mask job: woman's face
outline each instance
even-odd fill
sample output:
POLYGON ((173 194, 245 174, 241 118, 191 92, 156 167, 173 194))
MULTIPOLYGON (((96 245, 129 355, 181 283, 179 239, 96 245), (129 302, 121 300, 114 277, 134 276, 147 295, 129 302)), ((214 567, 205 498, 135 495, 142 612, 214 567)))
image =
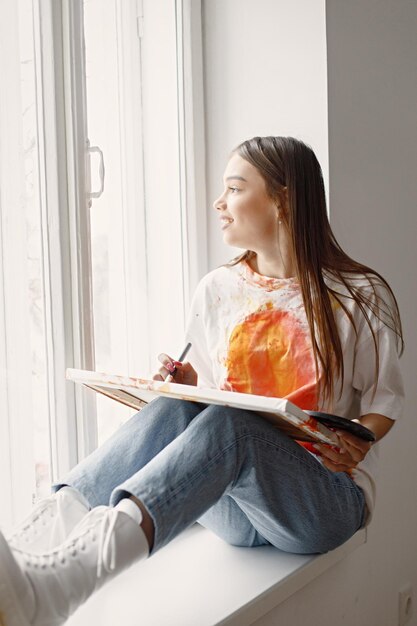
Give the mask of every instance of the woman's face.
POLYGON ((277 204, 267 194, 265 182, 256 168, 238 155, 234 154, 228 162, 224 175, 224 190, 222 194, 214 203, 214 208, 218 211, 224 240, 229 245, 258 252, 262 252, 276 247, 278 239, 278 211, 277 204))

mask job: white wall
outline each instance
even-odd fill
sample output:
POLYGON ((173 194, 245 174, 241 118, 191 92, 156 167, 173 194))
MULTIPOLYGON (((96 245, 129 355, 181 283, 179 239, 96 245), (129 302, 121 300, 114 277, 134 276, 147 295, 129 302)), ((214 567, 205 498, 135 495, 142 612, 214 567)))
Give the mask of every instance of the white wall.
POLYGON ((210 269, 233 257, 237 250, 223 246, 218 220, 211 206, 222 190, 222 177, 229 153, 238 143, 255 135, 291 135, 303 139, 313 147, 321 163, 326 180, 328 169, 327 106, 325 24, 325 0, 204 0, 203 5, 203 22, 206 122, 208 213, 208 248, 210 269))
MULTIPOLYGON (((416 322, 417 216, 417 75, 417 4, 410 0, 332 0, 327 7, 328 104, 327 95, 324 5, 321 0, 270 0, 205 0, 204 11, 206 91, 206 123, 209 203, 217 196, 228 150, 238 141, 254 134, 291 134, 306 139, 315 149, 326 172, 329 147, 330 193, 330 216, 337 237, 351 255, 379 270, 389 280, 400 302, 407 346, 402 362, 408 401, 404 418, 381 446, 381 480, 378 503, 367 544, 259 621, 256 626, 313 624, 323 626, 396 626, 398 622, 398 590, 408 582, 412 583, 417 605, 417 507, 414 484, 417 476, 416 396, 417 344, 416 322)), ((213 267, 232 255, 223 247, 213 214, 210 218, 209 265, 213 267)), ((417 606, 409 625, 417 625, 417 606)))

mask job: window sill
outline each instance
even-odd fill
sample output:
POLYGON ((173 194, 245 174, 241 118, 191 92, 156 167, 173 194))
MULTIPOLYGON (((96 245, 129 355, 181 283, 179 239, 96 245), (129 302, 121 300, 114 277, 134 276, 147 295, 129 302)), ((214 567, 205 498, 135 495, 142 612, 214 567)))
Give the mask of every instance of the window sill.
POLYGON ((366 542, 366 530, 360 531, 341 547, 324 555, 312 556, 288 554, 268 546, 256 548, 241 548, 228 545, 199 525, 195 525, 146 562, 139 563, 107 585, 94 596, 67 622, 68 626, 85 626, 95 623, 105 626, 113 626, 117 623, 129 626, 140 624, 151 626, 211 626, 223 624, 230 626, 246 626, 252 624, 350 553, 366 542))

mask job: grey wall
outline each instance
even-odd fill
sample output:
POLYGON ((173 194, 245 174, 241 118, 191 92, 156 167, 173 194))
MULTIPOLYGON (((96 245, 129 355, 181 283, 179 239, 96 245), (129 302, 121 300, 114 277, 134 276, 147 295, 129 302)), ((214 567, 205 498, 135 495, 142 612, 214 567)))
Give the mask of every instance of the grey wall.
MULTIPOLYGON (((408 400, 404 417, 381 445, 381 469, 379 498, 367 544, 259 621, 258 626, 311 624, 323 626, 396 626, 398 622, 398 591, 405 583, 412 583, 417 604, 417 500, 415 485, 417 474, 417 384, 416 281, 417 189, 417 3, 413 0, 329 0, 326 7, 327 53, 327 81, 323 68, 326 58, 323 2, 316 0, 293 1, 205 0, 204 5, 208 203, 217 195, 227 152, 236 141, 254 134, 294 134, 312 143, 326 172, 329 152, 330 217, 337 237, 352 256, 376 268, 390 281, 401 307, 407 348, 402 362, 408 400)), ((210 216, 210 268, 231 256, 222 244, 214 218, 210 216)), ((417 607, 409 624, 417 625, 417 607)))

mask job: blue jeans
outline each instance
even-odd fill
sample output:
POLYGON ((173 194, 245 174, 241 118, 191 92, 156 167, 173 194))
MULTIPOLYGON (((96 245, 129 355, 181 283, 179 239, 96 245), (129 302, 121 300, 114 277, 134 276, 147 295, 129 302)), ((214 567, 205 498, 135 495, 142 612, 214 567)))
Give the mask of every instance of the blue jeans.
POLYGON ((120 499, 134 495, 144 504, 154 523, 155 533, 152 554, 196 521, 211 530, 230 544, 242 546, 256 546, 270 544, 282 550, 297 553, 323 553, 343 543, 362 526, 365 515, 365 503, 362 491, 346 473, 334 473, 327 469, 311 454, 264 419, 251 412, 222 406, 207 405, 159 397, 132 417, 101 446, 73 469, 53 489, 69 485, 80 491, 93 507, 99 505, 116 505, 120 499))

